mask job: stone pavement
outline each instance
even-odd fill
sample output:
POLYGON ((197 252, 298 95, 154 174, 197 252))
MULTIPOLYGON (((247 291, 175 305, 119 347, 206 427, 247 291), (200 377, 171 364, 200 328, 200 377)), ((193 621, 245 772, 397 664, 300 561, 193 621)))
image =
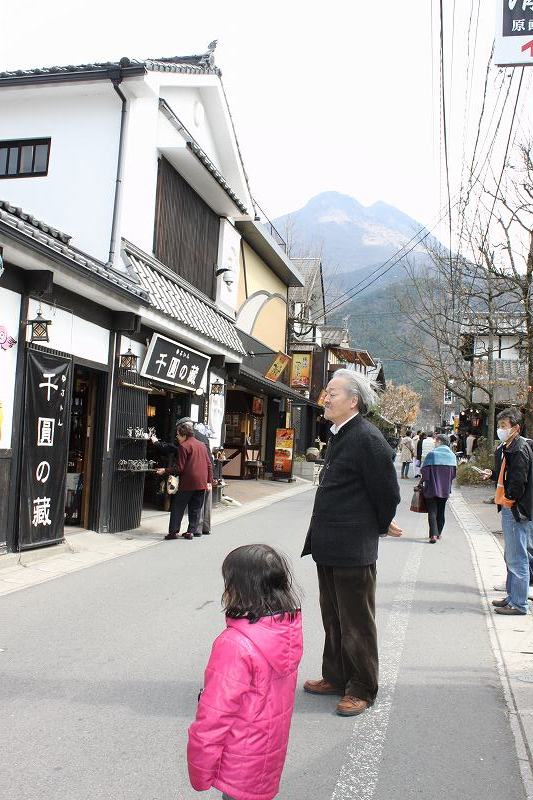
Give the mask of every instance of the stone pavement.
MULTIPOLYGON (((90 531, 67 528, 65 532, 65 542, 54 546, 18 553, 0 555, 0 596, 7 594, 122 556, 153 546, 161 542, 168 529, 169 512, 155 511, 144 512, 141 525, 138 529, 117 534, 100 534, 90 531)), ((261 480, 231 481, 225 486, 225 497, 234 499, 236 503, 223 503, 213 508, 212 523, 213 527, 313 488, 310 482, 297 478, 294 483, 261 480)))
POLYGON ((515 739, 521 771, 528 798, 533 797, 533 776, 531 770, 533 741, 533 615, 518 617, 506 617, 493 614, 492 599, 501 599, 502 594, 494 591, 494 586, 505 582, 505 570, 500 522, 496 507, 483 502, 494 494, 489 487, 462 487, 454 491, 449 501, 454 514, 469 543, 475 571, 485 613, 491 643, 510 715, 510 721, 515 739))

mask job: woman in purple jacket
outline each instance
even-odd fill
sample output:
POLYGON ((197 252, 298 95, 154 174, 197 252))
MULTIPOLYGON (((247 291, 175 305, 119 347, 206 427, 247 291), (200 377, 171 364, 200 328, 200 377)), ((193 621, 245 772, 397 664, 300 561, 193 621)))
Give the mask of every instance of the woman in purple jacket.
POLYGON ((449 446, 449 437, 443 434, 435 435, 436 447, 426 455, 421 471, 423 488, 423 493, 428 511, 429 533, 429 543, 436 543, 441 537, 445 522, 445 508, 447 500, 451 492, 452 483, 456 475, 456 468, 457 464, 456 457, 449 446))

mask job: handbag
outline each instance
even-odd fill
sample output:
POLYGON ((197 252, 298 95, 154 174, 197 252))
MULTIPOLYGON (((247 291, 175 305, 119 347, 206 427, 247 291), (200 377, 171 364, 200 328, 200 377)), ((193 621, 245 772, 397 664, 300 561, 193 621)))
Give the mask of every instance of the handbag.
POLYGON ((414 489, 410 506, 410 511, 417 513, 427 513, 427 508, 424 496, 422 490, 423 486, 422 481, 414 487, 414 489))
POLYGON ((166 488, 168 494, 173 495, 178 492, 179 484, 179 480, 177 476, 169 475, 167 479, 166 488))

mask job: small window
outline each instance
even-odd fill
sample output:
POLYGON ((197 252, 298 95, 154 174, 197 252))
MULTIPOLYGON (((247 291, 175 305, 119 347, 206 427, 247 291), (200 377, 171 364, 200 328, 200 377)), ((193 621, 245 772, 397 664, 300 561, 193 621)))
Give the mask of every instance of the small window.
POLYGON ((0 141, 0 178, 31 177, 47 175, 51 140, 47 139, 37 139, 33 140, 0 141))

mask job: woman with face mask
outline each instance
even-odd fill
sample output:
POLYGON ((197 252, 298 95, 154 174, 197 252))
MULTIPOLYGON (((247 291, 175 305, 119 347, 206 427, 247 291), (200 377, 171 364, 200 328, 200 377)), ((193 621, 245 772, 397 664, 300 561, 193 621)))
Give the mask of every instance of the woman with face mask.
POLYGON ((503 615, 522 615, 528 613, 529 567, 528 544, 533 535, 533 454, 529 443, 520 433, 522 425, 522 416, 517 408, 509 408, 499 413, 497 419, 497 435, 501 443, 495 454, 495 470, 485 470, 485 480, 492 478, 497 484, 495 501, 502 516, 502 526, 504 541, 504 555, 507 569, 506 596, 501 600, 492 601, 496 613, 503 615))

